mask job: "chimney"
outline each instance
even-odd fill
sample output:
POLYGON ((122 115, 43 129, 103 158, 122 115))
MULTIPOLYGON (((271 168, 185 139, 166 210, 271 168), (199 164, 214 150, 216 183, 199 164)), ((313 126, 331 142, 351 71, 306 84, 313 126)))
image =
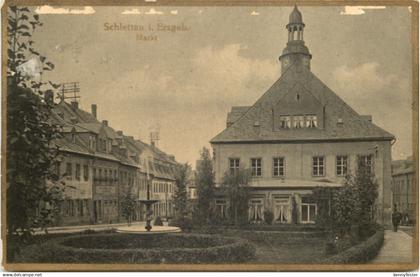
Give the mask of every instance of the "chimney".
POLYGON ((76 101, 72 101, 71 104, 73 110, 79 109, 78 108, 78 102, 76 101))
POLYGON ((50 104, 50 105, 54 103, 54 92, 52 90, 49 90, 45 91, 44 95, 44 99, 45 103, 50 104))
POLYGON ((96 120, 97 116, 97 106, 96 104, 92 104, 91 107, 91 113, 94 117, 96 120))
POLYGON ((104 120, 103 119, 102 124, 107 127, 108 125, 108 121, 106 120, 104 120))
POLYGON ((119 130, 117 131, 117 135, 122 136, 123 136, 123 131, 119 130))
POLYGON ((151 146, 154 147, 155 147, 155 141, 151 141, 151 146))
POLYGON ((128 136, 128 138, 134 140, 134 137, 132 136, 128 136))

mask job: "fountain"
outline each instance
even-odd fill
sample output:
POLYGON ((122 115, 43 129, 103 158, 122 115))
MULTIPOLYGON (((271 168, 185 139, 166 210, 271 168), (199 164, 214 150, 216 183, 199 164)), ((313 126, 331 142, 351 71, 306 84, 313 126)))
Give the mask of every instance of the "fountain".
POLYGON ((142 226, 136 225, 138 226, 130 226, 120 227, 115 230, 119 233, 143 234, 159 234, 176 233, 181 231, 179 227, 163 226, 156 226, 155 225, 153 229, 151 224, 153 213, 150 206, 160 201, 158 200, 154 200, 150 199, 150 185, 152 182, 149 172, 148 159, 146 160, 147 176, 147 199, 139 201, 146 205, 146 224, 143 230, 142 226))

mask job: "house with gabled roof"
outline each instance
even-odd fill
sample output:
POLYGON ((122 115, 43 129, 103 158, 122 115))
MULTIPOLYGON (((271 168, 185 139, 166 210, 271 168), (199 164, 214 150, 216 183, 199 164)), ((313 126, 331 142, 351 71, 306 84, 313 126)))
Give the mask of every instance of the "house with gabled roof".
MULTIPOLYGON (((395 139, 393 135, 373 123, 371 116, 360 115, 311 72, 310 63, 312 57, 303 39, 304 25, 301 12, 295 6, 289 18, 289 22, 286 26, 288 37, 288 42, 279 59, 281 64, 281 77, 251 106, 232 107, 227 116, 226 128, 210 140, 213 149, 215 178, 216 186, 220 185, 225 172, 236 170, 240 167, 250 168, 252 174, 251 189, 251 198, 249 202, 249 222, 259 222, 263 220, 264 210, 273 211, 275 223, 291 223, 291 207, 296 205, 299 223, 314 223, 319 208, 310 196, 315 188, 324 187, 341 187, 346 175, 355 171, 360 163, 370 168, 379 184, 379 194, 376 204, 376 218, 379 223, 390 223, 391 216, 391 147, 395 139)), ((221 217, 226 217, 227 200, 221 197, 215 203, 221 217)))
POLYGON ((154 147, 110 127, 107 120, 100 122, 97 118, 97 107, 94 103, 90 113, 80 109, 76 101, 69 103, 63 99, 58 103, 54 103, 53 92, 45 94, 45 101, 49 101, 54 106, 49 120, 61 127, 61 138, 53 140, 54 147, 58 147, 60 154, 56 169, 57 176, 64 176, 63 181, 65 183, 64 198, 61 208, 61 213, 59 225, 66 225, 114 223, 126 220, 122 217, 120 206, 125 195, 130 191, 137 201, 136 211, 131 220, 145 220, 145 207, 140 202, 146 198, 147 182, 146 164, 150 162, 150 170, 149 174, 153 199, 159 200, 153 208, 155 216, 171 217, 173 213, 174 173, 174 167, 178 164, 173 157, 154 147))

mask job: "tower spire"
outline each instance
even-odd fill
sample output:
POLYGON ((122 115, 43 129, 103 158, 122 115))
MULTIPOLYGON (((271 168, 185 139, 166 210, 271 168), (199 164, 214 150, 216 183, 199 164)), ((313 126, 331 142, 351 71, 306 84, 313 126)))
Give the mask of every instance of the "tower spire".
POLYGON ((305 26, 305 25, 302 20, 302 15, 300 11, 298 9, 296 3, 292 12, 289 17, 289 23, 285 26, 288 30, 289 36, 289 40, 287 41, 298 40, 303 40, 303 30, 305 26))
POLYGON ((289 16, 289 22, 286 26, 288 33, 288 40, 287 45, 279 59, 281 63, 283 73, 292 63, 302 64, 309 69, 310 67, 310 63, 311 55, 308 49, 305 45, 303 38, 303 33, 305 26, 303 22, 302 15, 295 3, 293 10, 289 16))

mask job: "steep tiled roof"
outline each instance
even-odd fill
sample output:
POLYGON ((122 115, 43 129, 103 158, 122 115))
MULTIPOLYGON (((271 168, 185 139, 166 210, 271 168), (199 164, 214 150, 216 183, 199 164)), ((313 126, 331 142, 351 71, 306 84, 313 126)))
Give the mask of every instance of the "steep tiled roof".
POLYGON ((171 169, 166 168, 172 166, 177 163, 167 154, 160 150, 132 137, 118 134, 112 127, 107 126, 100 122, 91 114, 78 108, 76 108, 64 101, 62 101, 54 106, 51 121, 62 126, 62 133, 70 132, 74 130, 78 133, 89 132, 97 134, 101 132, 105 132, 107 138, 112 139, 112 145, 127 149, 128 155, 122 155, 119 151, 115 152, 105 153, 91 150, 84 142, 77 137, 75 143, 67 139, 63 138, 55 141, 54 145, 59 147, 63 151, 71 152, 80 154, 91 155, 100 158, 116 161, 126 165, 137 167, 142 171, 145 171, 145 165, 140 168, 140 164, 136 160, 136 156, 140 156, 147 148, 153 157, 153 161, 149 161, 150 165, 150 173, 156 177, 173 180, 173 173, 171 169), (72 121, 76 118, 76 122, 72 121))
POLYGON ((393 135, 375 125, 367 119, 359 115, 330 89, 317 78, 311 71, 304 66, 299 64, 292 64, 264 95, 235 122, 212 139, 210 143, 239 142, 280 141, 303 141, 326 140, 350 140, 367 139, 390 140, 394 139, 393 135), (273 131, 273 110, 277 104, 281 102, 284 97, 290 93, 298 93, 303 90, 308 91, 317 101, 317 105, 321 105, 325 108, 324 113, 324 117, 323 128, 282 129, 273 131), (337 124, 339 119, 344 123, 337 124))
POLYGON ((74 143, 64 138, 62 138, 54 140, 53 145, 59 147, 60 151, 65 151, 75 153, 87 155, 92 155, 92 151, 80 140, 76 138, 76 142, 74 143))
POLYGON ((227 124, 232 124, 237 121, 240 117, 242 117, 250 107, 248 106, 233 106, 231 110, 232 111, 228 113, 227 118, 227 124))

